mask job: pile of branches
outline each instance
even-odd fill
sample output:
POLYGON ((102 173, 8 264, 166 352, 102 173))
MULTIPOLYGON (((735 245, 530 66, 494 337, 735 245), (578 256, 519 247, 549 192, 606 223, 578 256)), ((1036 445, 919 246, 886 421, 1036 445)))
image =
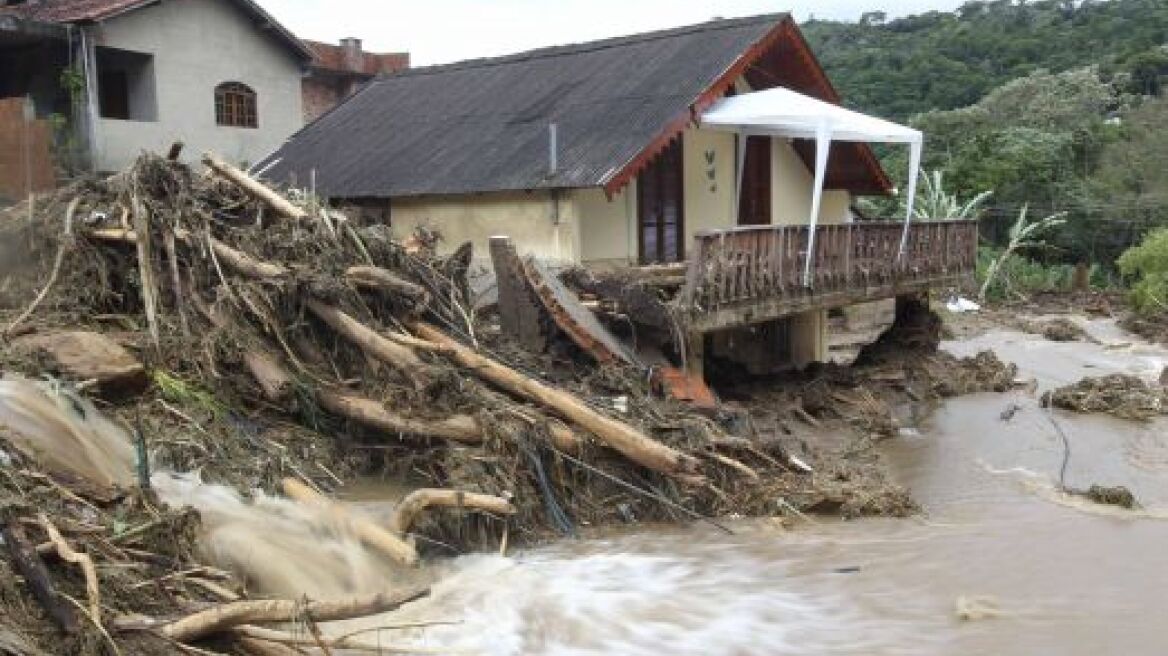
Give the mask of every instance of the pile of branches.
POLYGON ((1042 398, 1043 405, 1085 413, 1103 413, 1130 420, 1147 420, 1168 413, 1168 393, 1165 388, 1151 385, 1138 377, 1125 374, 1113 374, 1100 377, 1086 377, 1075 383, 1045 393, 1042 398))
MULTIPOLYGON (((466 278, 469 244, 445 258, 436 255, 435 235, 423 233, 395 242, 384 225, 360 225, 306 196, 278 193, 210 155, 201 174, 178 162, 147 154, 125 171, 107 179, 75 185, 38 204, 31 236, 51 274, 26 288, 34 300, 7 322, 6 335, 52 327, 103 324, 131 333, 155 377, 182 381, 194 400, 205 390, 211 399, 252 423, 293 424, 345 443, 347 453, 379 454, 426 485, 511 498, 517 511, 510 523, 524 540, 573 531, 580 525, 626 520, 681 520, 730 512, 775 512, 765 499, 745 508, 739 500, 765 476, 796 476, 777 459, 730 438, 718 425, 667 400, 652 399, 639 371, 594 369, 551 385, 522 358, 492 341, 472 306, 466 278)), ((437 542, 469 549, 498 543, 506 526, 495 516, 472 513, 420 521, 418 529, 437 542)), ((167 446, 160 459, 180 468, 223 468, 212 456, 239 451, 215 448, 203 461, 194 450, 167 446)), ((340 476, 307 466, 289 472, 293 464, 251 482, 271 487, 287 474, 309 479, 323 490, 338 486, 340 476)), ((268 448, 235 429, 218 438, 268 448)), ((147 434, 152 450, 163 439, 147 434)), ((220 423, 209 415, 202 428, 220 423)))

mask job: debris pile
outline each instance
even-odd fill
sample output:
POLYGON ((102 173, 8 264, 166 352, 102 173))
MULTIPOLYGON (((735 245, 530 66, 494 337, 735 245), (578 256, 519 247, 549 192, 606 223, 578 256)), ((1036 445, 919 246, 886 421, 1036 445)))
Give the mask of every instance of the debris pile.
MULTIPOLYGON (((270 643, 290 645, 267 628, 223 623, 223 613, 257 624, 299 618, 307 623, 394 607, 425 592, 410 588, 388 596, 347 600, 348 607, 277 599, 251 607, 241 574, 201 564, 196 514, 172 508, 151 473, 168 472, 232 486, 244 498, 283 498, 319 513, 398 566, 409 567, 428 555, 535 542, 608 522, 704 520, 727 514, 906 514, 916 508, 905 490, 884 480, 864 442, 833 449, 791 441, 790 422, 851 424, 865 437, 894 434, 898 427, 884 394, 916 400, 1011 385, 1014 371, 988 354, 965 360, 934 352, 941 322, 924 307, 905 313, 855 369, 821 366, 777 384, 747 405, 721 404, 706 413, 652 390, 651 377, 608 338, 600 339, 585 306, 537 263, 515 263, 534 288, 506 290, 516 307, 545 312, 531 339, 573 346, 533 349, 501 332, 496 317, 475 307, 468 282, 470 244, 440 257, 435 234, 423 231, 398 241, 383 224, 360 224, 295 189, 283 195, 209 155, 204 173, 148 153, 127 170, 105 179, 78 182, 1 218, 0 244, 21 244, 0 267, 0 363, 9 385, 34 385, 16 376, 42 377, 39 406, 77 415, 76 440, 38 441, 12 422, 0 422, 0 517, 10 557, 0 559, 0 603, 34 644, 60 646, 43 637, 57 629, 82 641, 65 652, 86 652, 86 645, 146 641, 169 646, 212 638, 249 653, 274 653, 270 643), (381 525, 349 511, 328 496, 362 473, 393 477, 413 489, 381 525), (81 460, 49 444, 93 445, 92 425, 104 423, 119 437, 81 460), (88 631, 74 632, 68 609, 89 610, 88 631), (12 581, 18 570, 37 594, 35 605, 12 581), (115 465, 76 471, 77 462, 98 462, 112 453, 115 465)), ((674 267, 622 282, 567 275, 573 286, 623 290, 623 307, 650 307, 664 336, 677 331, 658 291, 681 283, 674 267)))
POLYGON ((1080 326, 1069 319, 1063 317, 1059 317, 1039 322, 1033 326, 1032 331, 1042 335, 1049 340, 1059 342, 1066 342, 1083 340, 1088 338, 1087 332, 1080 326))
POLYGON ((1139 504, 1130 490, 1123 486, 1103 486, 1095 484, 1084 492, 1076 492, 1096 503, 1106 505, 1112 505, 1131 510, 1139 508, 1139 504))
MULTIPOLYGON (((90 398, 134 444, 119 448, 122 467, 115 476, 81 475, 9 424, 0 433, 0 499, 9 558, 0 558, 0 602, 34 643, 59 647, 47 618, 75 605, 49 593, 35 605, 12 583, 22 566, 49 572, 41 579, 82 604, 95 581, 72 563, 71 549, 97 560, 96 585, 103 596, 81 634, 90 642, 160 641, 161 648, 224 633, 219 629, 187 634, 181 617, 212 602, 234 603, 245 592, 238 576, 200 563, 195 549, 196 516, 163 504, 149 489, 150 471, 190 472, 249 494, 281 492, 305 505, 343 513, 326 495, 361 473, 391 474, 421 489, 400 504, 407 508, 442 508, 372 529, 358 518, 344 520, 360 538, 405 565, 429 554, 536 541, 609 522, 700 519, 721 515, 826 511, 901 514, 913 507, 902 489, 874 497, 855 463, 821 460, 814 448, 793 459, 765 428, 725 410, 708 417, 675 399, 654 396, 644 370, 618 360, 601 366, 554 351, 534 353, 504 337, 472 304, 467 279, 469 245, 443 258, 430 232, 397 242, 382 225, 361 225, 296 191, 281 195, 212 156, 201 174, 178 162, 148 154, 117 176, 74 184, 11 213, 0 224, 2 243, 23 245, 0 269, 0 365, 6 375, 51 376, 52 399, 76 399, 74 410, 96 422, 90 398), (70 549, 57 549, 50 525, 56 525, 70 549), (39 559, 23 558, 22 546, 31 544, 39 559)), ((354 604, 355 612, 400 603, 414 590, 354 604)), ((286 619, 290 611, 275 602, 264 617, 286 619)), ((310 619, 325 620, 334 609, 321 608, 310 619)), ((262 640, 265 629, 234 641, 262 640)), ((71 636, 71 622, 56 625, 71 636)))
POLYGON ((1103 413, 1130 420, 1148 420, 1163 414, 1168 414, 1168 391, 1149 384, 1138 377, 1125 374, 1113 374, 1100 377, 1087 377, 1075 383, 1045 393, 1042 398, 1043 405, 1086 413, 1103 413))

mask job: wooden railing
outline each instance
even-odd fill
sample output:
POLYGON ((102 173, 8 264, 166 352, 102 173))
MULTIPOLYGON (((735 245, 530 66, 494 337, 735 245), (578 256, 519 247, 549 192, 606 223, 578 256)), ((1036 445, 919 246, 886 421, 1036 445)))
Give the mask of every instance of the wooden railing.
POLYGON ((818 226, 816 230, 809 278, 805 277, 810 232, 807 226, 749 226, 697 233, 690 255, 686 282, 678 299, 682 308, 692 313, 710 312, 733 306, 787 299, 813 307, 816 297, 844 292, 852 296, 885 296, 903 287, 950 280, 973 271, 976 262, 977 222, 972 220, 939 220, 911 223, 904 255, 898 258, 903 228, 902 222, 887 221, 818 226))

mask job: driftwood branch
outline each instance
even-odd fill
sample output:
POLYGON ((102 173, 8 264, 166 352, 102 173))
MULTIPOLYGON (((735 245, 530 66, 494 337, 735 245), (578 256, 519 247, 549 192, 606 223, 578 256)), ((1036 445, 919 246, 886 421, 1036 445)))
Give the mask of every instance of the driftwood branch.
POLYGON ((162 626, 160 632, 163 636, 181 642, 188 642, 225 631, 240 625, 261 623, 290 622, 304 617, 317 622, 323 622, 356 618, 392 611, 405 604, 427 596, 430 592, 426 586, 395 593, 380 593, 334 601, 254 600, 224 603, 192 614, 162 626))
POLYGON ((297 479, 287 478, 282 481, 282 489, 287 496, 301 503, 318 507, 348 522, 359 539, 368 546, 381 552, 396 561, 405 565, 415 565, 418 560, 418 554, 413 546, 396 535, 376 525, 373 521, 362 516, 351 513, 345 508, 313 490, 297 479))
POLYGON ((306 211, 296 206, 275 191, 253 178, 245 172, 220 159, 211 153, 205 153, 202 160, 205 165, 221 177, 233 183, 249 195, 267 205, 280 215, 288 219, 301 220, 307 219, 309 215, 306 211))
POLYGON ((510 515, 516 512, 514 506, 506 499, 495 496, 449 489, 421 488, 410 493, 398 504, 389 522, 389 529, 400 534, 407 533, 420 514, 428 508, 435 507, 458 508, 468 508, 482 511, 497 515, 510 515))
POLYGON ((482 355, 450 338, 436 328, 422 322, 415 322, 412 327, 415 333, 427 340, 448 346, 451 350, 450 354, 456 361, 475 374, 507 391, 532 400, 554 411, 592 433, 604 443, 623 454, 631 460, 653 470, 672 475, 692 475, 698 472, 700 466, 697 460, 645 435, 631 426, 599 413, 571 394, 553 388, 482 355))
POLYGON ((89 555, 75 551, 62 536, 56 527, 45 514, 38 514, 38 521, 54 546, 57 554, 62 560, 79 566, 82 570, 85 581, 90 617, 100 630, 104 630, 101 624, 101 606, 100 589, 95 566, 89 555))

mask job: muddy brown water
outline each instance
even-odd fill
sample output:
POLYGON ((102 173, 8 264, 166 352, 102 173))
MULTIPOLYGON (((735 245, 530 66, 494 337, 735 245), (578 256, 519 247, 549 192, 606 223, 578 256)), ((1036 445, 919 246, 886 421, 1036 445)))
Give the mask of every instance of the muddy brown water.
MULTIPOLYGON (((905 407, 906 429, 880 447, 893 476, 909 487, 926 512, 916 518, 841 521, 813 518, 787 529, 774 519, 729 520, 732 536, 704 523, 687 527, 642 526, 512 554, 464 556, 412 571, 397 570, 362 546, 345 522, 332 515, 263 494, 248 502, 227 487, 200 485, 192 475, 157 475, 155 485, 164 498, 203 509, 205 553, 213 562, 245 572, 253 592, 324 597, 374 591, 421 580, 432 583, 432 595, 393 614, 326 627, 337 634, 382 627, 363 636, 368 645, 485 655, 685 654, 721 655, 820 654, 1168 654, 1168 420, 1141 423, 1055 411, 1071 445, 1065 483, 1081 489, 1093 484, 1128 486, 1145 508, 1133 512, 1095 504, 1056 491, 1064 446, 1037 400, 1041 391, 1091 375, 1124 372, 1154 380, 1168 361, 1168 351, 1143 343, 1106 321, 1083 322, 1099 343, 1057 343, 1005 329, 943 345, 960 356, 991 348, 1037 382, 1034 389, 953 398, 930 411, 905 407), (423 628, 400 628, 410 622, 447 622, 423 628), (1010 406, 1018 406, 1008 422, 1001 415, 1010 406)), ((364 483, 347 491, 354 508, 384 518, 402 487, 364 483)))
MULTIPOLYGON (((482 654, 1168 654, 1168 422, 1138 423, 1056 412, 1072 446, 1065 482, 1082 488, 1094 483, 1129 486, 1145 508, 1134 512, 1096 505, 1054 491, 1064 449, 1032 392, 972 396, 950 400, 882 448, 891 469, 925 507, 925 516, 909 519, 819 520, 784 529, 774 520, 733 521, 734 536, 703 525, 682 528, 646 527, 600 538, 567 542, 511 556, 477 555, 458 558, 436 570, 433 597, 396 614, 393 620, 457 620, 459 624, 384 633, 385 644, 421 646, 482 654), (1021 407, 1009 422, 999 417, 1010 403, 1021 407)), ((944 347, 964 356, 989 347, 1020 366, 1021 375, 1037 379, 1039 390, 1088 376, 1122 371, 1154 379, 1168 361, 1168 351, 1143 344, 1104 321, 1085 324, 1104 344, 1048 342, 1037 336, 1000 330, 944 347)))

